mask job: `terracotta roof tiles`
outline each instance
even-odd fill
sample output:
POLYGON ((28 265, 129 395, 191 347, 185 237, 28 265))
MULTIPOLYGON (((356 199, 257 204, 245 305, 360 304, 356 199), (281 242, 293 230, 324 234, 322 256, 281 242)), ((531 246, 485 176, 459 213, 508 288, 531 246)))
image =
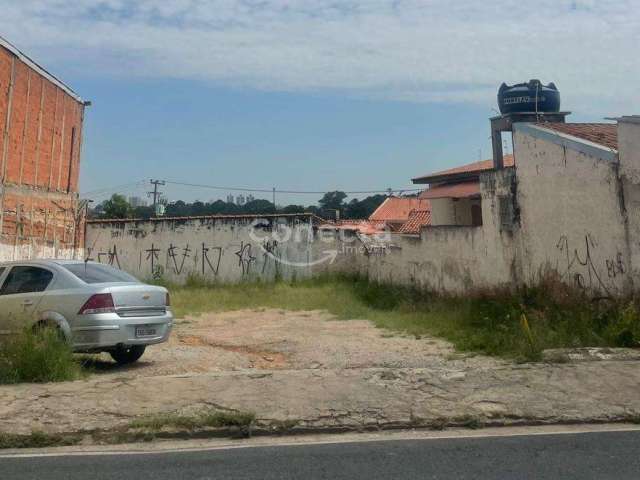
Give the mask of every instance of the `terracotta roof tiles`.
POLYGON ((454 183, 446 185, 442 185, 434 186, 422 192, 418 197, 424 199, 449 198, 466 198, 480 195, 480 186, 478 181, 472 181, 470 182, 454 183))
MULTIPOLYGON (((424 181, 424 180, 432 177, 451 176, 466 174, 472 174, 476 173, 479 174, 493 169, 493 159, 488 160, 485 160, 471 163, 445 170, 439 171, 426 175, 414 178, 413 181, 422 181, 419 183, 429 183, 424 181)), ((505 154, 503 157, 504 167, 514 167, 514 156, 511 154, 505 154)))
POLYGON ((414 210, 430 210, 430 201, 415 197, 389 197, 370 215, 369 220, 373 221, 396 222, 404 222, 409 218, 409 214, 414 210))
POLYGON ((431 210, 415 210, 410 213, 408 220, 398 229, 398 233, 411 234, 419 234, 422 227, 425 226, 431 225, 431 210))
POLYGON ((540 127, 556 131, 564 134, 569 135, 598 144, 616 150, 618 149, 617 125, 612 123, 537 123, 536 125, 540 127))

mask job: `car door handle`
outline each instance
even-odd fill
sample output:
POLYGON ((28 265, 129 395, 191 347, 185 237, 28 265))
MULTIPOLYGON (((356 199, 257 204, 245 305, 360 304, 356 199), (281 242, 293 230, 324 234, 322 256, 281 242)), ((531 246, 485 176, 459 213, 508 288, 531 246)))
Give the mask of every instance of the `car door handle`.
POLYGON ((24 300, 22 303, 23 306, 31 306, 33 305, 33 301, 31 300, 24 300))

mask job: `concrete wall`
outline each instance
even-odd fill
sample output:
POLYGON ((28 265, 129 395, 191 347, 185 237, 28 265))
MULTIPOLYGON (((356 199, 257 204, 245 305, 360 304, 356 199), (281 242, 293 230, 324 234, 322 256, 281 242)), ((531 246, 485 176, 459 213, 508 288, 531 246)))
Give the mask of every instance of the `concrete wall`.
POLYGON ((635 288, 640 288, 640 156, 640 117, 623 117, 618 124, 618 133, 620 172, 622 186, 624 207, 627 219, 627 234, 629 250, 629 262, 631 266, 630 274, 635 288))
POLYGON ((517 199, 520 206, 522 248, 521 257, 523 272, 522 282, 534 282, 546 269, 556 270, 568 284, 606 295, 620 294, 631 287, 629 245, 627 234, 625 209, 618 169, 617 155, 605 148, 597 145, 574 141, 556 133, 549 133, 523 125, 516 125, 514 140, 518 176, 517 199))
POLYGON ((84 105, 82 101, 65 86, 3 41, 0 45, 0 260, 23 258, 27 256, 69 256, 82 242, 81 234, 83 230, 78 217, 78 185, 84 105))
MULTIPOLYGON (((389 234, 377 243, 384 248, 376 248, 364 254, 353 249, 350 260, 339 255, 332 269, 339 268, 344 271, 355 271, 380 281, 416 286, 436 291, 460 293, 471 290, 511 285, 518 281, 519 270, 515 260, 517 256, 517 234, 500 229, 499 211, 495 199, 498 194, 511 199, 515 175, 514 169, 482 175, 480 182, 482 199, 483 227, 461 226, 435 226, 423 228, 420 236, 389 234)), ((338 252, 345 252, 345 247, 339 247, 338 252)))
POLYGON ((471 206, 481 204, 480 199, 473 199, 463 198, 459 199, 445 198, 431 199, 431 213, 432 225, 437 226, 450 226, 454 225, 461 226, 470 226, 473 224, 471 206))
POLYGON ((483 174, 480 182, 483 227, 425 227, 419 237, 391 235, 385 247, 343 265, 380 280, 423 286, 440 291, 461 292, 480 288, 534 284, 548 273, 557 273, 562 280, 595 296, 619 296, 640 285, 640 153, 640 119, 633 118, 620 126, 621 166, 616 152, 596 144, 585 142, 532 125, 518 124, 513 133, 517 167, 483 174))
POLYGON ((199 217, 180 219, 156 219, 149 221, 96 221, 87 223, 86 258, 109 264, 125 270, 142 279, 163 279, 183 284, 190 277, 199 277, 209 281, 234 283, 243 280, 272 280, 278 276, 284 278, 300 278, 310 275, 317 259, 314 255, 314 235, 309 216, 300 215, 284 216, 266 216, 258 217, 199 217))

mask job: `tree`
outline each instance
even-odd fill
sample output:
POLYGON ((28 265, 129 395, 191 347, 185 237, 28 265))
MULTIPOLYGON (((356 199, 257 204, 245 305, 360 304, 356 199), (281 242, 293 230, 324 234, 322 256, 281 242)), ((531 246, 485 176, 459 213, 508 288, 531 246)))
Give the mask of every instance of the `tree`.
POLYGON ((153 206, 140 206, 132 208, 132 217, 136 218, 147 219, 151 218, 155 216, 155 212, 153 206))
POLYGON ((242 209, 244 214, 271 214, 276 213, 276 209, 272 202, 265 200, 261 199, 257 199, 252 201, 245 204, 242 209))
POLYGON ((281 212, 285 214, 289 214, 304 213, 306 210, 304 206, 300 205, 295 205, 291 204, 286 206, 281 209, 281 212))
POLYGON ((132 210, 130 205, 127 200, 123 195, 117 194, 113 194, 111 198, 103 203, 103 215, 107 218, 127 218, 131 217, 132 210))
POLYGON ((333 191, 325 193, 318 203, 319 203, 321 209, 330 210, 341 210, 345 207, 344 202, 347 196, 347 194, 341 191, 333 191))
POLYGON ((356 199, 351 200, 347 205, 344 214, 344 218, 353 219, 367 219, 382 203, 387 198, 386 195, 378 194, 377 195, 369 196, 360 201, 356 199))

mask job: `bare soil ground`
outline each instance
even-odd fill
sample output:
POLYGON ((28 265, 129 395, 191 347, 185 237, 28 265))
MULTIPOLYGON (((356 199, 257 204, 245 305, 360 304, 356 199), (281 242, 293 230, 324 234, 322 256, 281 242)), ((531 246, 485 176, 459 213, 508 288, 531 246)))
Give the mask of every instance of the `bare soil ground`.
POLYGON ((439 368, 457 359, 464 359, 475 364, 496 365, 502 361, 472 355, 456 354, 448 342, 428 337, 418 338, 376 328, 367 320, 337 320, 330 314, 320 311, 295 312, 271 309, 259 309, 209 314, 178 320, 169 343, 150 347, 137 365, 126 368, 116 366, 106 354, 91 360, 98 374, 137 377, 189 374, 257 369, 272 370, 383 368, 439 368))

